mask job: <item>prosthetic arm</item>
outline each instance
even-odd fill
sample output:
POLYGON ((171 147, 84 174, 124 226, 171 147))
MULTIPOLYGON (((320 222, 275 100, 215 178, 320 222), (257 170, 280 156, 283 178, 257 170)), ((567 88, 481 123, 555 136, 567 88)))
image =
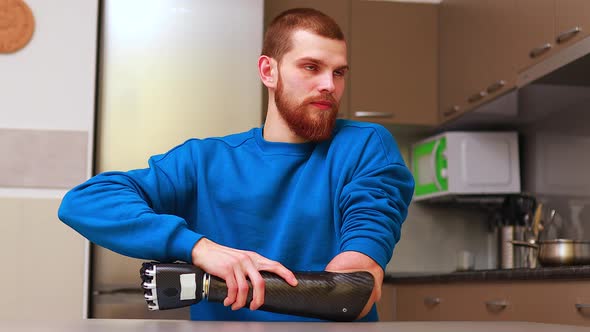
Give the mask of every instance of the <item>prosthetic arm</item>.
MULTIPOLYGON (((374 277, 368 272, 335 273, 331 272, 294 272, 299 284, 294 287, 290 285, 282 278, 270 272, 260 271, 265 283, 265 292, 264 303, 258 310, 316 318, 335 321, 351 321, 357 318, 366 304, 372 292, 374 284, 374 277)), ((225 282, 221 279, 211 275, 192 265, 179 263, 169 264, 150 262, 142 264, 140 274, 143 282, 144 296, 150 310, 163 310, 189 306, 204 300, 222 303, 227 295, 227 288, 225 282)), ((252 287, 250 287, 246 304, 249 305, 252 300, 252 287)))

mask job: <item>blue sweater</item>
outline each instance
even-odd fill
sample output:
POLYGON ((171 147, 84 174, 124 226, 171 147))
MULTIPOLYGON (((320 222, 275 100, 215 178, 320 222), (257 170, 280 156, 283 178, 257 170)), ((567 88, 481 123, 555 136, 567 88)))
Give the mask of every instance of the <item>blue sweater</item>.
MULTIPOLYGON (((414 182, 411 173, 405 165, 393 138, 385 128, 375 124, 338 120, 331 140, 318 143, 291 144, 264 141, 261 128, 220 138, 192 139, 164 154, 150 157, 149 168, 122 172, 105 172, 74 188, 66 194, 59 209, 59 218, 92 242, 124 255, 150 260, 191 262, 191 251, 195 243, 203 237, 232 248, 254 251, 270 259, 278 261, 293 271, 322 271, 334 256, 344 251, 356 251, 368 255, 384 269, 400 236, 400 229, 413 194, 414 182)), ((191 307, 191 318, 197 320, 310 320, 305 318, 243 309, 234 312, 220 304, 202 302, 191 307)), ((378 320, 374 307, 365 320, 378 320)))

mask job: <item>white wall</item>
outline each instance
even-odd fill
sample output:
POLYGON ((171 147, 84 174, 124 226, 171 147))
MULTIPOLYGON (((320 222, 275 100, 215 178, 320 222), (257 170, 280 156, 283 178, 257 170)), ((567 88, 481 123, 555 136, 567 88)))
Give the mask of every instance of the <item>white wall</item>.
POLYGON ((62 196, 71 185, 86 178, 91 174, 92 160, 96 49, 98 0, 26 0, 35 18, 35 31, 32 39, 24 49, 12 54, 0 54, 0 140, 0 152, 3 158, 0 164, 0 212, 2 217, 0 241, 3 245, 0 258, 5 269, 0 275, 0 283, 3 287, 3 299, 0 303, 0 319, 66 319, 81 318, 86 314, 85 297, 87 243, 78 235, 60 222, 57 217, 57 210, 62 196))

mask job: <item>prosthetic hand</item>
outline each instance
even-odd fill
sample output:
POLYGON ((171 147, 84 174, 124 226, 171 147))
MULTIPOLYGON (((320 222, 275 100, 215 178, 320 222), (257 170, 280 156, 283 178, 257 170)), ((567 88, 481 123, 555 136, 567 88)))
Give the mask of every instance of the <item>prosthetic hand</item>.
MULTIPOLYGON (((331 272, 300 272, 294 273, 299 283, 294 288, 283 279, 273 273, 261 271, 261 275, 265 281, 265 292, 264 303, 258 310, 316 318, 335 321, 351 321, 357 318, 366 304, 372 292, 374 284, 373 276, 368 272, 335 273, 331 272)), ((144 296, 150 310, 163 310, 189 306, 204 300, 222 303, 227 296, 227 288, 225 283, 222 279, 212 276, 192 264, 167 264, 152 262, 143 264, 140 273, 143 282, 144 296)), ((252 287, 250 287, 246 306, 252 301, 252 287)))

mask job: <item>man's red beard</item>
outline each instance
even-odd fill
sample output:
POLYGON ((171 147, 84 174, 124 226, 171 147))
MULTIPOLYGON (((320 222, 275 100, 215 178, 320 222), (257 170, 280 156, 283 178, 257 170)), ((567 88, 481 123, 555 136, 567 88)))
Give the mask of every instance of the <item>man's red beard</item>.
POLYGON ((287 95, 283 90, 282 80, 279 75, 274 98, 279 113, 285 121, 290 129, 298 136, 310 141, 322 141, 330 138, 334 127, 339 107, 338 103, 331 94, 325 93, 318 97, 313 97, 307 98, 299 104, 287 95), (320 109, 312 105, 313 102, 328 102, 332 105, 330 109, 320 109))

